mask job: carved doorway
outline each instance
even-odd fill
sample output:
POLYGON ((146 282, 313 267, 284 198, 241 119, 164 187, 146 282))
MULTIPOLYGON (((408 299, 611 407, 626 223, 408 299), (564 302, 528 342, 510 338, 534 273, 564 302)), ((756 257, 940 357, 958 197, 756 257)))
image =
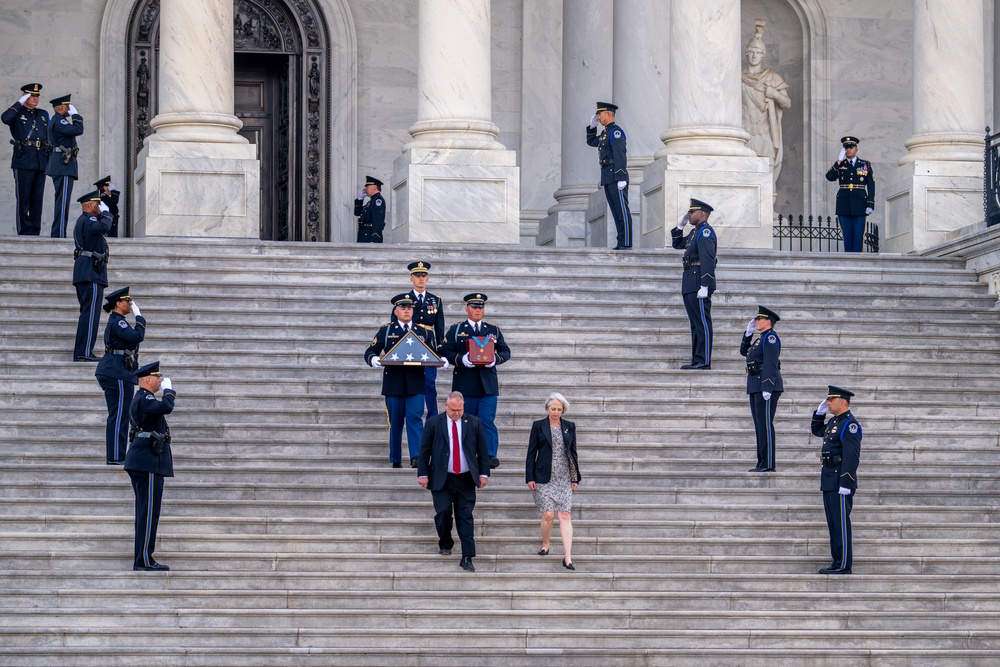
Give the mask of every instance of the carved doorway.
MULTIPOLYGON (((312 0, 234 0, 235 115, 245 122, 241 134, 256 146, 261 165, 261 240, 330 241, 329 172, 329 40, 324 19, 312 0)), ((128 173, 134 173, 143 141, 150 132, 149 121, 157 114, 159 0, 138 0, 129 18, 126 154, 128 173)), ((132 210, 131 192, 129 188, 125 210, 132 210)), ((131 236, 131 220, 127 221, 127 234, 131 236)))

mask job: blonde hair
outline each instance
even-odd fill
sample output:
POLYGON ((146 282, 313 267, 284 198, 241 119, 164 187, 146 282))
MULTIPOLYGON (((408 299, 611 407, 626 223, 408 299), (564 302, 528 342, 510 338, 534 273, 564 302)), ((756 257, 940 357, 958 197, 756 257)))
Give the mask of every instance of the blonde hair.
POLYGON ((545 404, 545 409, 547 410, 551 404, 553 400, 558 400, 562 404, 563 408, 563 414, 569 413, 568 412, 570 405, 566 398, 561 394, 557 392, 553 392, 548 398, 545 404))

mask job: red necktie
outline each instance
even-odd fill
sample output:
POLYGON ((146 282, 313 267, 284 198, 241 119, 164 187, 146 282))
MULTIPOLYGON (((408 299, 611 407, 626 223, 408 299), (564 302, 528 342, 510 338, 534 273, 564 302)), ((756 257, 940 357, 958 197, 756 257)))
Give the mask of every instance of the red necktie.
POLYGON ((452 421, 452 442, 453 474, 461 474, 461 467, 459 445, 459 439, 457 425, 457 421, 452 421))

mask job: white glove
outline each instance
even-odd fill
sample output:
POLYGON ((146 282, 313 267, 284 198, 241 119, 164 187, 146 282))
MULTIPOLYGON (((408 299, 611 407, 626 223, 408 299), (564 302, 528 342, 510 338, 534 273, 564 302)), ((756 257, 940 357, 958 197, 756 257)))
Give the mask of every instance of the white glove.
POLYGON ((771 392, 762 392, 762 395, 765 401, 769 401, 771 397, 771 392))
POLYGON ((381 362, 379 357, 375 356, 373 356, 370 362, 371 367, 376 369, 381 367, 381 362))
POLYGON ((74 115, 79 115, 77 110, 73 104, 68 105, 68 110, 71 116, 74 115))
POLYGON ((446 370, 450 368, 450 364, 447 359, 442 357, 442 358, 443 363, 442 370, 446 370))
POLYGON ((113 183, 109 183, 108 187, 110 191, 115 191, 117 188, 115 184, 113 183))
POLYGON ((598 115, 594 114, 591 119, 589 125, 592 128, 596 128, 598 125, 598 115))
POLYGON ((131 312, 135 317, 141 316, 141 312, 137 304, 133 299, 131 302, 131 312))
POLYGON ((751 319, 747 326, 745 333, 745 336, 751 336, 756 330, 756 319, 751 319))
POLYGON ((703 286, 698 289, 697 298, 702 299, 708 297, 708 286, 703 286))
POLYGON ((24 93, 18 100, 18 101, 21 105, 25 105, 24 104, 30 96, 28 93, 24 93))
POLYGON ((172 390, 172 384, 170 378, 164 377, 161 381, 161 390, 172 390))
POLYGON ((677 228, 682 230, 689 222, 689 213, 686 212, 678 221, 677 228))
POLYGON ((103 213, 109 213, 110 211, 109 207, 102 201, 99 204, 99 210, 103 213))
POLYGON ((871 207, 867 207, 866 210, 866 216, 870 216, 873 212, 874 209, 871 207))
POLYGON ((366 188, 367 187, 363 186, 360 191, 358 198, 359 199, 364 199, 366 195, 366 188))
POLYGON ((619 191, 623 190, 627 185, 627 181, 622 180, 617 182, 617 186, 619 191))
POLYGON ((469 368, 474 368, 475 366, 471 361, 467 352, 461 359, 463 365, 469 368))
POLYGON ((839 487, 839 495, 846 496, 850 495, 851 494, 851 490, 847 488, 843 487, 839 487))
POLYGON ((827 399, 824 399, 819 405, 816 411, 816 414, 821 415, 825 415, 829 413, 829 408, 827 399))
POLYGON ((487 368, 491 368, 495 366, 496 366, 497 362, 495 357, 494 360, 494 361, 486 365, 487 368))
POLYGON ((839 162, 843 161, 846 157, 846 149, 842 148, 841 149, 838 155, 838 159, 837 161, 839 162))

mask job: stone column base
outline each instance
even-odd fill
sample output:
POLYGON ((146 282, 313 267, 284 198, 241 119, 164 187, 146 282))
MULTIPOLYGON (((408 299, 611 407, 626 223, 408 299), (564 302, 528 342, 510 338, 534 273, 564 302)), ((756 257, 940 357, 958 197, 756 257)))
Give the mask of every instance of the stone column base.
POLYGON ((984 218, 983 201, 983 162, 932 160, 916 159, 899 167, 887 192, 885 200, 885 228, 882 235, 881 251, 902 253, 923 251, 946 241, 952 231, 984 218))
POLYGON ((390 243, 423 242, 501 244, 518 244, 520 240, 519 205, 519 173, 514 150, 488 150, 412 148, 404 152, 394 163, 385 240, 390 243))
POLYGON ((256 154, 256 147, 248 143, 195 143, 172 141, 150 141, 140 151, 134 179, 134 236, 183 236, 260 238, 260 166, 256 154))
POLYGON ((720 247, 772 248, 773 186, 768 158, 740 156, 666 155, 645 166, 642 187, 642 222, 634 232, 641 246, 647 248, 671 247, 670 230, 688 208, 690 198, 697 198, 715 207, 709 222, 717 232, 720 247))
POLYGON ((558 211, 548 215, 539 222, 536 245, 543 246, 574 247, 583 247, 587 245, 586 227, 584 222, 585 216, 584 211, 558 211))

